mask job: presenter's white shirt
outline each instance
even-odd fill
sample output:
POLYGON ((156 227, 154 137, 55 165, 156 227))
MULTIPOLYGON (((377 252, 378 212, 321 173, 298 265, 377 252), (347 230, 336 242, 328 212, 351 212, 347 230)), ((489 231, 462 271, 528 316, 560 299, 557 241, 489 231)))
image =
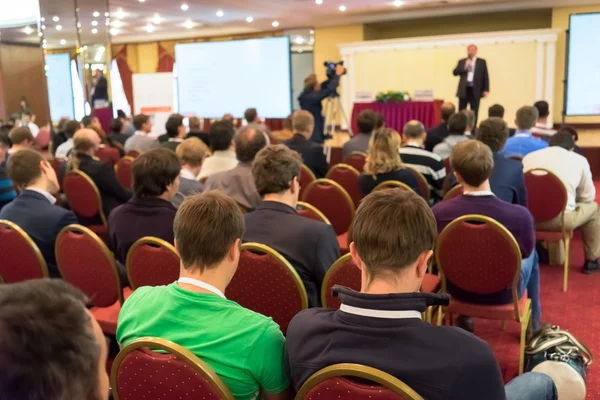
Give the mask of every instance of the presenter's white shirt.
POLYGON ((201 180, 209 177, 218 173, 230 170, 237 166, 238 162, 235 152, 227 150, 225 151, 215 151, 212 156, 208 157, 203 163, 201 169, 200 174, 198 179, 201 180))
POLYGON ((475 69, 476 65, 477 57, 475 57, 472 59, 472 63, 470 69, 468 73, 467 80, 469 83, 473 82, 474 78, 475 69))
POLYGON ((37 137, 38 134, 40 129, 35 123, 31 122, 29 122, 27 127, 28 127, 34 137, 37 137))

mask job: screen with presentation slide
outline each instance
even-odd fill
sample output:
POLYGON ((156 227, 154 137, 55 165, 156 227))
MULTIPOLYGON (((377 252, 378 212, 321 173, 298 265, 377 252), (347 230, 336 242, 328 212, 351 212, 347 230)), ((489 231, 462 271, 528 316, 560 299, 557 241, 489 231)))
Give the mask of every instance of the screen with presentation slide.
POLYGON ((600 51, 598 51, 598 41, 600 37, 600 13, 594 14, 573 14, 570 18, 570 26, 568 64, 566 111, 566 115, 600 115, 600 51))
POLYGON ((226 113, 230 113, 237 117, 242 117, 246 109, 252 107, 256 108, 260 116, 266 118, 286 118, 291 112, 290 42, 288 37, 218 42, 179 44, 175 46, 175 52, 179 113, 186 115, 191 114, 207 118, 220 118, 226 113))
POLYGON ((48 54, 45 56, 46 70, 51 118, 53 121, 57 121, 64 117, 75 119, 71 72, 71 65, 70 56, 67 52, 62 54, 48 54))

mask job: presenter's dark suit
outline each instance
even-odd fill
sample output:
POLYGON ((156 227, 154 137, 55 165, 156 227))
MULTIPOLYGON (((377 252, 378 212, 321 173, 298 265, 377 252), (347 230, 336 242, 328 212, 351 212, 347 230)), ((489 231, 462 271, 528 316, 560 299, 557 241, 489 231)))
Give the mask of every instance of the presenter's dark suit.
POLYGON ((77 220, 75 216, 72 212, 52 204, 43 194, 30 190, 24 190, 20 195, 7 205, 0 212, 0 219, 6 219, 16 224, 24 230, 36 244, 41 252, 47 264, 50 276, 57 278, 61 276, 56 265, 55 252, 55 241, 60 231, 66 226, 73 224, 77 224, 77 220))
POLYGON ((334 75, 325 87, 316 92, 313 88, 305 89, 298 98, 301 109, 310 112, 313 116, 315 120, 315 125, 311 141, 318 143, 323 143, 324 141, 325 118, 323 115, 322 101, 326 98, 335 93, 339 85, 340 80, 340 76, 334 75))
POLYGON ((459 99, 459 110, 463 110, 467 108, 467 104, 469 104, 471 109, 475 114, 477 123, 480 100, 481 100, 484 92, 489 92, 490 88, 488 70, 486 60, 481 58, 476 59, 474 75, 472 85, 468 81, 468 75, 469 71, 465 68, 467 57, 459 61, 457 66, 453 72, 454 76, 460 76, 460 79, 457 92, 457 96, 459 99))
POLYGON ((427 135, 424 146, 427 151, 433 152, 433 148, 438 144, 440 144, 449 134, 448 125, 448 121, 443 121, 441 124, 427 131, 427 135))
POLYGON ((322 146, 306 139, 302 134, 296 134, 289 140, 284 142, 285 145, 291 149, 299 153, 303 159, 303 163, 313 171, 317 179, 325 177, 329 168, 322 146))

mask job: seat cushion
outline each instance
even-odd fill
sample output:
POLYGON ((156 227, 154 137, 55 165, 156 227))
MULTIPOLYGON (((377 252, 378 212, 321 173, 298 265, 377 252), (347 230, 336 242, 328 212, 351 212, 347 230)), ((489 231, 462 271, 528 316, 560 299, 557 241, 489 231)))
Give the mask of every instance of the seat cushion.
POLYGON ((426 293, 434 293, 438 291, 440 286, 440 280, 439 276, 431 274, 426 274, 423 280, 421 288, 421 292, 426 293))
POLYGON ((544 240, 555 241, 559 241, 564 239, 562 232, 550 231, 542 231, 536 230, 536 240, 544 240))
MULTIPOLYGON (((457 314, 477 318, 501 320, 514 320, 515 318, 513 302, 503 305, 490 305, 465 302, 451 297, 450 303, 446 310, 452 314, 457 314)), ((527 302, 527 290, 525 290, 524 294, 519 300, 518 304, 520 316, 523 316, 527 302)))
POLYGON ((96 319, 102 330, 106 334, 111 335, 115 335, 116 333, 118 318, 121 308, 121 304, 117 300, 112 306, 108 307, 93 307, 89 310, 96 319))

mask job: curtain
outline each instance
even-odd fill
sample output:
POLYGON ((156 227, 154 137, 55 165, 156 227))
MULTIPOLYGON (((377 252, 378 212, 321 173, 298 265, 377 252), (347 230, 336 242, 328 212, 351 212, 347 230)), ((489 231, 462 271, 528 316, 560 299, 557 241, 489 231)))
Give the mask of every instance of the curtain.
POLYGON ((122 82, 123 88, 126 98, 131 110, 134 110, 133 97, 133 91, 132 76, 133 74, 127 62, 127 46, 123 45, 121 49, 113 52, 113 58, 116 62, 122 82))
POLYGON ((158 46, 158 53, 159 59, 157 68, 157 72, 173 72, 174 62, 174 57, 159 41, 158 46))

